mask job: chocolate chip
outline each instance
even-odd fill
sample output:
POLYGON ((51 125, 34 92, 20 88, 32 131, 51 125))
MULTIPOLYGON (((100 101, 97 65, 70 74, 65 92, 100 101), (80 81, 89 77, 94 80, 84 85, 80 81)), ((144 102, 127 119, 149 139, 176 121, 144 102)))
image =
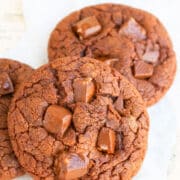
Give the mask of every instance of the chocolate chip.
POLYGON ((100 131, 98 138, 98 140, 97 145, 99 150, 102 151, 109 153, 109 154, 114 153, 115 147, 115 141, 116 137, 114 136, 116 136, 114 131, 108 128, 103 127, 100 131))
POLYGON ((123 24, 119 31, 119 34, 124 35, 130 38, 131 38, 136 41, 142 40, 146 39, 146 32, 145 30, 134 18, 130 18, 128 21, 123 24))
POLYGON ((100 24, 96 18, 95 16, 91 16, 86 18, 85 18, 78 22, 73 26, 73 28, 77 34, 78 34, 80 39, 83 40, 81 39, 85 39, 91 36, 95 35, 99 32, 100 32, 102 28, 100 24))
POLYGON ((158 61, 159 55, 159 51, 157 50, 153 50, 155 51, 149 51, 145 52, 143 56, 142 57, 143 60, 150 63, 156 63, 158 61))
POLYGON ((48 131, 52 133, 56 133, 62 136, 63 136, 66 131, 68 128, 71 122, 72 116, 71 112, 63 107, 56 105, 51 105, 47 110, 45 114, 45 117, 43 123, 44 126, 48 131))
POLYGON ((143 61, 136 61, 134 65, 134 76, 137 78, 142 79, 151 77, 153 73, 153 65, 147 63, 143 61))
POLYGON ((119 113, 123 110, 124 106, 123 96, 120 94, 114 103, 114 106, 115 108, 119 113))
POLYGON ((85 175, 88 171, 88 167, 89 161, 81 154, 73 153, 68 154, 64 155, 64 157, 60 159, 59 164, 59 170, 60 168, 59 175, 59 179, 63 179, 66 180, 79 178, 85 175))
POLYGON ((84 102, 88 103, 91 99, 93 96, 95 92, 95 86, 92 80, 92 78, 79 78, 75 79, 73 83, 74 93, 74 97, 76 102, 84 102))
POLYGON ((116 58, 111 58, 113 59, 108 59, 104 61, 104 63, 110 66, 113 66, 115 63, 116 62, 120 60, 116 58))
POLYGON ((13 84, 8 74, 6 73, 1 73, 0 76, 0 96, 3 95, 9 94, 14 92, 14 89, 13 84))

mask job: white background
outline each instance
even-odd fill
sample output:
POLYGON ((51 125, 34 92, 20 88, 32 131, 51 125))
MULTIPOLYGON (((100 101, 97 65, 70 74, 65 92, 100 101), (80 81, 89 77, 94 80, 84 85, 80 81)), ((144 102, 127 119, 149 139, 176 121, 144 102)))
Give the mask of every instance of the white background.
MULTIPOLYGON (((180 119, 180 80, 179 67, 178 67, 175 81, 172 87, 164 98, 156 105, 148 109, 150 115, 151 121, 148 152, 142 167, 135 180, 180 180, 180 163, 178 168, 178 163, 180 160, 180 126, 178 122, 180 119)), ((23 0, 23 10, 25 18, 26 26, 25 32, 22 38, 14 48, 0 55, 0 57, 7 57, 20 60, 21 61, 31 65, 36 68, 47 62, 47 46, 49 34, 60 19, 69 14, 70 12, 91 4, 96 4, 104 2, 109 2, 111 1, 95 0, 30 0, 23 0)), ((126 4, 149 11, 158 17, 166 27, 172 39, 177 56, 177 61, 180 61, 180 4, 178 0, 160 0, 156 1, 148 0, 144 1, 140 0, 120 0, 122 1, 114 0, 113 2, 126 4)), ((29 179, 27 176, 22 179, 29 179)))

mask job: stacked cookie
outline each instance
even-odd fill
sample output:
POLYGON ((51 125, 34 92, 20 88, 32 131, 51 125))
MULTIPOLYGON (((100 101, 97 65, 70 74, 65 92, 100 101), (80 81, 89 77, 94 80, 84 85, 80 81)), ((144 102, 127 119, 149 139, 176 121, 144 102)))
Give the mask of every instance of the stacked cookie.
POLYGON ((86 56, 95 58, 109 64, 123 75, 135 86, 142 96, 147 106, 153 105, 156 102, 163 96, 172 83, 176 69, 176 61, 174 52, 172 48, 172 44, 166 31, 163 26, 156 17, 144 11, 120 5, 104 4, 106 5, 99 5, 85 8, 69 15, 60 22, 52 33, 50 38, 48 51, 49 53, 49 60, 51 61, 56 58, 71 55, 76 55, 80 57, 86 56))
POLYGON ((0 179, 3 180, 7 180, 21 175, 24 173, 23 169, 20 165, 15 156, 12 149, 8 132, 7 119, 10 104, 14 94, 17 90, 22 82, 29 77, 32 72, 32 68, 26 65, 16 61, 5 59, 0 59, 0 179))
POLYGON ((130 180, 138 171, 143 161, 147 147, 149 124, 149 118, 145 107, 155 104, 163 96, 171 85, 175 76, 176 66, 175 54, 167 32, 157 18, 147 12, 122 5, 112 4, 104 4, 85 8, 71 14, 63 19, 55 28, 51 34, 48 47, 49 63, 35 70, 23 64, 8 60, 0 60, 0 112, 1 151, 0 162, 0 179, 10 179, 27 172, 36 179, 109 179, 130 180))

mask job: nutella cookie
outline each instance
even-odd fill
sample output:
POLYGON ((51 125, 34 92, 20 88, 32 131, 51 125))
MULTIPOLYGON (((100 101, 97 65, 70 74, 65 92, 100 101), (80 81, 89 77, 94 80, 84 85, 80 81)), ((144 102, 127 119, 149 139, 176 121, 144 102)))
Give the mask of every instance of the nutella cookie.
POLYGON ((89 7, 82 9, 71 14, 61 21, 52 32, 49 42, 48 52, 50 61, 60 57, 75 55, 80 57, 87 56, 101 60, 114 67, 127 78, 132 83, 133 83, 140 93, 145 101, 147 106, 149 106, 155 103, 164 95, 171 85, 175 75, 176 67, 176 60, 171 41, 165 29, 158 19, 148 12, 122 5, 114 4, 104 4, 89 7))
POLYGON ((82 58, 76 57, 69 57, 59 59, 37 69, 27 81, 22 84, 12 102, 8 119, 9 131, 15 153, 24 169, 35 176, 47 179, 108 179, 115 179, 128 180, 135 175, 142 163, 146 150, 149 124, 148 117, 145 106, 139 93, 129 82, 114 69, 105 64, 93 59, 86 57, 82 58))
POLYGON ((6 59, 0 59, 0 179, 3 180, 8 180, 14 178, 23 174, 23 171, 18 162, 16 158, 12 149, 8 133, 7 121, 7 117, 11 99, 19 86, 20 83, 29 76, 32 71, 32 69, 28 66, 24 64, 22 64, 18 62, 6 59))

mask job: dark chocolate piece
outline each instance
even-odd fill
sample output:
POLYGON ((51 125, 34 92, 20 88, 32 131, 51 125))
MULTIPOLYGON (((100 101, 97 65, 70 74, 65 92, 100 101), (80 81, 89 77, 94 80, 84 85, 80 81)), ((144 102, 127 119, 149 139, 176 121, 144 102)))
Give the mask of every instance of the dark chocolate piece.
POLYGON ((95 86, 93 80, 92 82, 92 78, 78 78, 76 79, 75 79, 73 83, 74 93, 74 97, 76 102, 84 102, 88 103, 91 99, 93 96, 95 92, 95 86))
POLYGON ((82 39, 80 40, 85 39, 96 34, 101 31, 101 27, 102 28, 95 16, 90 16, 92 17, 88 17, 83 19, 75 24, 73 27, 76 32, 79 36, 79 38, 82 39))
POLYGON ((158 61, 159 55, 159 51, 157 50, 153 50, 155 51, 149 51, 145 52, 143 56, 142 57, 143 60, 150 63, 156 63, 158 61))
POLYGON ((101 152, 102 151, 109 153, 109 154, 114 153, 115 147, 115 140, 116 136, 114 131, 109 128, 102 128, 99 134, 98 139, 97 146, 98 144, 98 148, 101 152))
POLYGON ((0 76, 0 96, 3 95, 9 94, 14 92, 14 89, 13 84, 8 74, 6 73, 1 73, 0 76))
POLYGON ((144 28, 133 18, 131 17, 128 21, 123 24, 121 28, 120 26, 119 34, 124 35, 133 39, 134 40, 139 41, 145 39, 146 39, 146 32, 144 28))
POLYGON ((52 105, 47 109, 43 123, 44 127, 50 132, 53 133, 57 133, 63 136, 65 132, 68 128, 71 122, 72 116, 71 112, 63 107, 56 105, 52 105))
POLYGON ((147 63, 143 61, 136 61, 134 67, 134 75, 136 78, 143 79, 151 77, 153 73, 153 65, 147 63))
POLYGON ((62 179, 66 180, 79 178, 86 174, 88 170, 88 162, 86 158, 83 155, 74 153, 70 153, 66 155, 64 155, 64 156, 59 163, 61 164, 60 167, 60 169, 59 178, 62 179))

